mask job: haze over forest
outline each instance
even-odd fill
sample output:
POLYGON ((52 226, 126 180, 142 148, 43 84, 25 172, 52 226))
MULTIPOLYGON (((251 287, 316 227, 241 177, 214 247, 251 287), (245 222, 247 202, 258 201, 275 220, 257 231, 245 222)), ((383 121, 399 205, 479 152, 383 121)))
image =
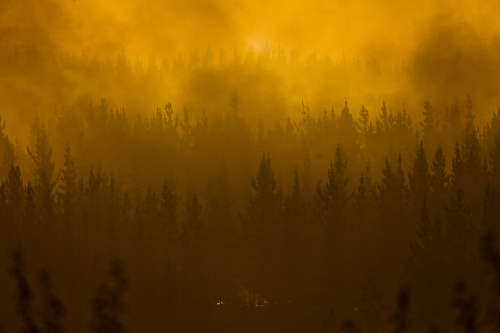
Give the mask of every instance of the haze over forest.
POLYGON ((202 0, 192 1, 0 0, 0 300, 0 331, 47 332, 326 332, 500 332, 500 254, 497 241, 500 224, 500 91, 500 4, 494 1, 294 1, 266 1, 202 0))

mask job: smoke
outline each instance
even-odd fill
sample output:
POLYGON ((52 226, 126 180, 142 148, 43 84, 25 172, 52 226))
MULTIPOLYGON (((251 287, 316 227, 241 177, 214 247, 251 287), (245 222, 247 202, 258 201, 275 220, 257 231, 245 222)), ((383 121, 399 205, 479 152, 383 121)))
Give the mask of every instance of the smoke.
MULTIPOLYGON (((0 0, 0 45, 13 45, 41 50, 56 56, 37 59, 31 67, 23 66, 18 71, 5 60, 1 60, 8 73, 0 79, 0 106, 23 119, 29 118, 32 113, 63 106, 70 107, 75 100, 106 97, 118 106, 136 110, 150 111, 166 102, 174 102, 178 110, 184 106, 199 111, 205 107, 218 112, 227 107, 229 97, 233 91, 239 91, 243 109, 256 110, 253 117, 282 118, 292 111, 300 114, 302 99, 311 106, 311 111, 318 113, 333 106, 339 110, 345 97, 356 111, 363 104, 376 113, 383 98, 389 107, 398 108, 405 102, 410 113, 420 114, 423 100, 428 97, 436 108, 444 110, 446 104, 463 100, 470 94, 478 112, 488 115, 497 106, 500 92, 496 80, 499 74, 500 24, 496 18, 500 5, 495 2, 464 0, 458 2, 449 0, 408 2, 385 0, 375 2, 363 0, 337 1, 257 1, 248 2, 232 0, 143 1, 53 0, 0 0), (124 78, 121 86, 110 84, 111 70, 92 65, 84 72, 57 65, 59 56, 85 57, 115 64, 123 53, 133 71, 136 59, 145 70, 152 65, 170 70, 180 55, 189 68, 190 56, 196 51, 202 64, 208 48, 213 53, 212 61, 218 63, 221 48, 229 60, 236 54, 244 61, 250 48, 257 54, 268 46, 275 50, 283 50, 287 62, 298 60, 313 66, 330 61, 336 65, 343 59, 360 59, 362 67, 368 71, 385 75, 384 82, 351 70, 347 75, 334 77, 321 69, 304 79, 301 72, 284 72, 272 67, 260 68, 252 72, 193 71, 174 83, 172 77, 158 76, 145 84, 133 86, 124 78), (109 77, 98 82, 87 77, 109 77), (52 69, 58 66, 64 70, 55 74, 52 69)), ((3 118, 14 122, 17 117, 7 114, 3 118)))
POLYGON ((412 67, 410 79, 414 92, 418 93, 418 98, 424 98, 449 103, 462 103, 468 94, 474 102, 476 111, 491 114, 495 106, 499 103, 500 91, 497 83, 500 72, 500 35, 491 33, 485 34, 471 23, 461 19, 456 21, 451 15, 437 17, 423 33, 411 58, 412 67))

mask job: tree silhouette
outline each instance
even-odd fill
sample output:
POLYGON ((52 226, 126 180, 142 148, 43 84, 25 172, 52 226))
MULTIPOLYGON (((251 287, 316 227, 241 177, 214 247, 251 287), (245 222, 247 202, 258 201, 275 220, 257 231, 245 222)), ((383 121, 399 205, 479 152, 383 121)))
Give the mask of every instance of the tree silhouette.
POLYGON ((54 292, 49 273, 46 269, 42 269, 38 275, 38 279, 41 289, 41 301, 42 305, 41 316, 41 324, 43 332, 52 333, 62 333, 66 331, 63 326, 62 321, 65 315, 65 308, 61 300, 54 292))
POLYGON ((44 126, 41 126, 36 133, 36 140, 34 148, 28 148, 28 153, 34 162, 35 166, 36 183, 35 187, 36 199, 37 204, 40 214, 41 222, 46 223, 52 220, 53 216, 53 200, 54 202, 53 190, 56 182, 53 179, 53 174, 55 166, 52 160, 52 148, 49 143, 47 132, 44 126))
POLYGON ((430 201, 430 207, 432 207, 432 211, 438 214, 442 214, 444 206, 443 204, 446 198, 449 185, 449 181, 450 177, 446 171, 446 159, 442 150, 441 145, 438 145, 434 157, 432 161, 431 170, 430 188, 431 192, 430 201))
POLYGON ((409 289, 404 288, 399 291, 397 296, 396 305, 396 310, 393 316, 394 328, 391 332, 398 333, 403 333, 407 331, 410 325, 410 320, 408 316, 410 298, 409 289))
POLYGON ((421 141, 418 149, 416 158, 413 162, 413 166, 411 172, 408 172, 410 200, 412 201, 413 209, 417 211, 420 204, 425 198, 429 198, 430 186, 430 177, 428 169, 428 165, 425 151, 423 141, 421 141))
POLYGON ((63 222, 67 225, 69 225, 74 217, 74 205, 76 204, 77 190, 77 177, 75 165, 74 161, 71 156, 70 147, 68 142, 65 147, 64 160, 64 169, 61 170, 62 175, 61 180, 61 184, 59 185, 60 191, 56 192, 59 204, 62 210, 63 222))
POLYGON ((122 321, 122 316, 125 312, 127 308, 126 304, 124 303, 123 296, 128 287, 128 283, 125 276, 125 271, 123 265, 118 261, 114 261, 110 266, 109 274, 110 276, 110 281, 102 284, 98 287, 97 295, 91 299, 92 318, 88 324, 89 328, 94 332, 105 333, 122 333, 127 331, 122 321))
POLYGON ((32 290, 27 279, 24 263, 24 257, 21 251, 17 249, 13 249, 10 254, 11 262, 9 269, 10 276, 14 279, 16 284, 15 295, 17 302, 17 314, 22 318, 23 326, 21 332, 26 333, 36 333, 41 332, 35 320, 35 312, 33 303, 34 297, 32 290))
POLYGON ((324 189, 320 187, 319 182, 316 192, 316 199, 319 206, 319 214, 327 235, 328 239, 333 240, 335 233, 345 228, 346 210, 348 199, 346 188, 350 179, 344 174, 348 163, 343 158, 343 152, 339 145, 336 150, 335 159, 335 163, 331 162, 328 171, 328 180, 324 189))
POLYGON ((249 263, 248 270, 248 288, 251 300, 250 304, 258 302, 257 295, 260 294, 266 297, 277 297, 281 292, 275 288, 278 277, 278 265, 280 246, 282 238, 281 211, 281 193, 277 189, 277 183, 274 176, 274 171, 271 166, 271 158, 263 153, 256 177, 251 179, 251 185, 254 192, 250 198, 250 204, 249 219, 246 223, 247 242, 245 251, 248 256, 249 263))

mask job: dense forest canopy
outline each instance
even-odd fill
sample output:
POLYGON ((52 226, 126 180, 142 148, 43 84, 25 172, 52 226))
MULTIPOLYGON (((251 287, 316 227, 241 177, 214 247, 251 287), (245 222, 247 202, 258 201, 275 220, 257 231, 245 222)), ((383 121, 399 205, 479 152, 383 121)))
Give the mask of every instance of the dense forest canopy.
POLYGON ((45 332, 213 332, 438 332, 442 331, 493 332, 500 331, 500 253, 498 239, 500 224, 500 27, 494 15, 500 9, 496 3, 484 1, 393 3, 371 4, 366 1, 252 2, 203 0, 194 2, 44 0, 34 3, 6 0, 0 6, 0 300, 0 331, 45 332))

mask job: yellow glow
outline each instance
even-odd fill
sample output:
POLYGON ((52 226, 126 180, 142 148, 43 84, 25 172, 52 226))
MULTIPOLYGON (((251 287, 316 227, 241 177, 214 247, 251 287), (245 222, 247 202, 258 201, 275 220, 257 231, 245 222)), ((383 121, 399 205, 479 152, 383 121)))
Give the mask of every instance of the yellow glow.
MULTIPOLYGON (((61 98, 56 104, 70 107, 82 94, 96 99, 107 97, 114 104, 136 111, 148 112, 169 101, 179 111, 185 106, 198 115, 204 107, 210 115, 226 107, 228 98, 233 91, 240 91, 242 110, 253 110, 247 119, 256 123, 264 113, 271 123, 277 119, 283 119, 292 112, 299 115, 302 100, 309 104, 314 115, 328 108, 340 109, 345 97, 356 110, 363 104, 370 110, 378 110, 382 99, 386 100, 390 108, 397 109, 405 102, 414 117, 413 109, 420 108, 424 98, 441 99, 442 105, 468 93, 486 105, 496 100, 497 91, 481 89, 497 84, 491 70, 485 70, 487 78, 474 68, 468 70, 470 64, 485 68, 495 68, 493 56, 498 48, 500 25, 497 15, 500 10, 500 3, 496 1, 450 0, 396 1, 392 0, 372 1, 365 0, 253 1, 222 0, 154 1, 42 0, 34 2, 26 0, 6 0, 0 8, 0 43, 30 46, 58 55, 68 55, 79 58, 82 54, 101 63, 117 63, 120 54, 124 52, 131 71, 148 68, 148 60, 153 55, 157 69, 163 66, 169 71, 180 56, 187 68, 192 54, 196 51, 201 65, 207 49, 211 49, 213 64, 219 64, 221 49, 230 63, 236 53, 243 62, 252 49, 255 59, 266 47, 275 58, 280 53, 287 64, 297 59, 313 67, 317 62, 354 63, 358 60, 362 68, 373 68, 382 73, 388 73, 386 83, 375 82, 372 77, 359 75, 349 69, 349 85, 341 77, 321 76, 322 72, 309 71, 309 83, 300 73, 269 65, 265 67, 266 73, 246 71, 247 77, 236 72, 192 73, 173 79, 167 75, 148 79, 155 90, 138 92, 137 87, 97 86, 82 79, 79 74, 65 69, 63 89, 70 87, 72 91, 50 92, 61 98), (142 97, 130 98, 130 88, 142 97), (455 55, 469 52, 464 59, 457 59, 455 55), (396 76, 401 69, 405 69, 404 76, 396 76), (460 80, 454 79, 457 72, 461 74, 460 80)), ((19 119, 6 115, 6 119, 17 132, 16 124, 30 108, 53 109, 54 103, 44 90, 46 86, 29 88, 36 80, 29 79, 19 92, 2 85, 0 100, 3 108, 19 108, 19 119), (25 99, 27 89, 35 96, 25 99)), ((19 78, 8 80, 10 86, 19 78)))

